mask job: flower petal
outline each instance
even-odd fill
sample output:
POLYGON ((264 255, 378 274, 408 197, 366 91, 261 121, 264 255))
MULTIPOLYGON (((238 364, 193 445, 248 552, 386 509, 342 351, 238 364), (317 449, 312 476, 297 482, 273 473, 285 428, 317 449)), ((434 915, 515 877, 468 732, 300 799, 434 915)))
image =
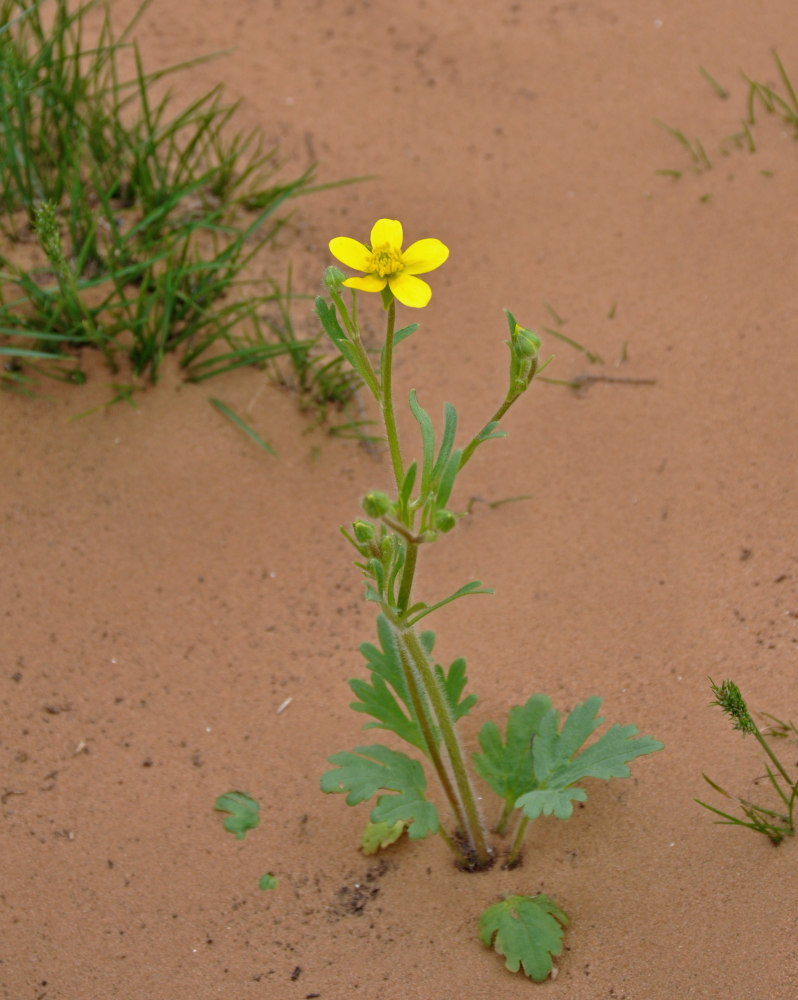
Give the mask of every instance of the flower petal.
POLYGON ((375 274, 370 274, 362 276, 354 277, 346 279, 343 284, 348 287, 367 292, 379 292, 385 287, 387 280, 385 277, 381 277, 375 274))
POLYGON ((371 254, 367 247, 358 241, 348 237, 336 237, 329 242, 329 250, 335 258, 347 266, 362 271, 368 270, 371 258, 371 254))
POLYGON ((380 219, 374 225, 371 231, 370 239, 372 248, 387 245, 401 251, 403 237, 403 229, 401 224, 398 220, 384 219, 380 219))
POLYGON ((388 277, 389 288, 399 302, 406 306, 417 308, 425 307, 431 298, 431 288, 426 282, 404 271, 388 277))
POLYGON ((410 275, 428 272, 442 265, 448 257, 450 251, 439 239, 424 239, 415 242, 402 253, 403 270, 410 275))

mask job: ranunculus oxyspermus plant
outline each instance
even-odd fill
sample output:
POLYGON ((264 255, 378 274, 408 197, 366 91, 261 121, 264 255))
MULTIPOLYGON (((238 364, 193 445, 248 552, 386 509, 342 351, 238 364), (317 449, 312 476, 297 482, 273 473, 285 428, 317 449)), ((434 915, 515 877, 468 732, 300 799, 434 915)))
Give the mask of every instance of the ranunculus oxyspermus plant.
MULTIPOLYGON (((434 660, 434 633, 419 627, 436 610, 467 595, 491 593, 474 580, 429 605, 417 599, 412 590, 420 553, 454 529, 462 515, 449 506, 457 478, 483 443, 502 436, 500 420, 540 373, 540 339, 505 310, 509 328, 509 379, 504 400, 477 433, 458 446, 458 415, 454 406, 445 402, 441 434, 412 390, 408 402, 419 429, 420 455, 410 460, 397 432, 392 385, 394 351, 419 325, 414 322, 396 329, 397 304, 415 309, 428 305, 432 290, 420 276, 445 263, 449 249, 438 239, 422 239, 403 249, 403 228, 397 220, 380 219, 373 226, 368 244, 343 236, 330 241, 331 254, 342 264, 362 274, 347 278, 335 267, 328 268, 324 281, 332 302, 317 297, 316 310, 325 331, 373 396, 384 424, 394 483, 390 491, 372 490, 362 499, 363 514, 344 533, 357 553, 357 564, 365 580, 365 599, 377 605, 377 643, 360 646, 370 679, 350 679, 354 710, 370 717, 363 728, 389 730, 411 747, 410 755, 375 742, 332 755, 320 785, 325 793, 345 793, 348 805, 374 800, 362 847, 369 852, 388 845, 406 833, 412 841, 438 833, 451 851, 455 865, 466 871, 483 871, 500 859, 507 869, 519 865, 528 824, 543 814, 569 819, 575 803, 586 801, 583 779, 629 777, 628 761, 663 748, 661 743, 629 726, 614 725, 585 747, 603 720, 598 714, 602 699, 593 696, 576 705, 563 721, 547 695, 539 693, 509 710, 504 736, 495 722, 485 722, 479 734, 480 751, 467 755, 457 733, 458 722, 474 708, 476 695, 466 693, 466 660, 458 658, 446 669, 434 660), (386 318, 385 337, 377 352, 366 349, 359 327, 358 293, 378 293, 386 318), (498 795, 497 815, 490 838, 474 785, 474 771, 498 795), (428 792, 428 776, 437 784, 436 794, 428 792)), ((542 981, 551 973, 568 917, 552 899, 542 894, 508 896, 489 906, 480 917, 480 939, 503 955, 508 968, 542 981)))

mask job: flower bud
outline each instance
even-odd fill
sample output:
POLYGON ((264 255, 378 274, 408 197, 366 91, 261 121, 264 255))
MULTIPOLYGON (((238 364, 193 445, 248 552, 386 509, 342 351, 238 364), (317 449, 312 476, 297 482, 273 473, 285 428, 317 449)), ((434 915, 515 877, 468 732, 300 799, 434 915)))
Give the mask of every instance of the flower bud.
POLYGON ((354 535, 358 543, 365 544, 371 541, 375 536, 375 529, 374 525, 367 521, 359 520, 353 523, 353 529, 354 535))
POLYGON ((387 495, 380 491, 372 491, 362 499, 362 507, 364 511, 368 516, 377 518, 389 512, 391 508, 391 502, 387 495))
POLYGON ((331 294, 340 294, 346 275, 335 266, 329 266, 325 271, 323 279, 324 284, 331 294))
POLYGON ((541 339, 533 332, 516 324, 513 336, 513 348, 516 354, 521 358, 533 358, 538 355, 541 345, 541 339))
POLYGON ((436 528, 441 532, 446 533, 456 526, 457 516, 450 511, 445 509, 436 511, 434 520, 436 528))

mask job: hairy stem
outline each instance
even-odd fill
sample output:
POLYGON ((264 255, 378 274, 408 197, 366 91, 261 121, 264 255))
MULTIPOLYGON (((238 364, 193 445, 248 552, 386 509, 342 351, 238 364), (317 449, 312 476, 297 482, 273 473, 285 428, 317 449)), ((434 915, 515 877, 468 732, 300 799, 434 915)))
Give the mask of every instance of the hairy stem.
MULTIPOLYGON (((462 806, 439 751, 438 744, 431 727, 428 709, 421 692, 419 685, 420 680, 406 650, 398 640, 398 635, 394 633, 397 640, 397 649, 411 700, 427 749, 429 757, 460 829, 465 828, 466 818, 462 806)), ((460 854, 459 850, 454 853, 460 854)))
POLYGON ((487 845, 483 826, 450 709, 435 677, 428 658, 413 628, 399 626, 394 629, 400 656, 404 650, 416 671, 435 716, 451 767, 463 816, 461 823, 461 833, 466 843, 466 852, 472 859, 471 868, 482 869, 489 867, 493 861, 492 853, 487 845))

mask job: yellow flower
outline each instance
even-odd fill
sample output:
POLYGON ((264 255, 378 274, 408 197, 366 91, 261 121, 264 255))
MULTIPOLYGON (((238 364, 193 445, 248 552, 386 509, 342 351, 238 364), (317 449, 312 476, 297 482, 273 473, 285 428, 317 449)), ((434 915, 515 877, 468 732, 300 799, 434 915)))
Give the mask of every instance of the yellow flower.
POLYGON ((370 292, 380 292, 387 286, 398 301, 407 306, 421 308, 430 301, 431 291, 430 286, 416 275, 434 270, 446 261, 449 250, 439 239, 421 239, 402 251, 403 233, 401 222, 389 219, 379 219, 371 229, 370 246, 348 237, 336 237, 330 241, 329 248, 334 257, 348 267, 364 272, 364 276, 347 278, 342 284, 355 289, 370 292))

